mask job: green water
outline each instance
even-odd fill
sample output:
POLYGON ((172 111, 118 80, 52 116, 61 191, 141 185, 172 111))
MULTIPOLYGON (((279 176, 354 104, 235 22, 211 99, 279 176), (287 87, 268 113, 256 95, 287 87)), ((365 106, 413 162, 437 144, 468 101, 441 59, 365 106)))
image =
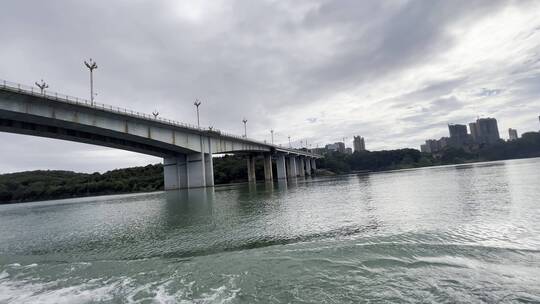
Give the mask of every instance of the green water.
POLYGON ((328 178, 300 179, 287 185, 279 184, 236 185, 205 190, 99 197, 0 206, 0 303, 351 303, 540 303, 540 158, 328 178))

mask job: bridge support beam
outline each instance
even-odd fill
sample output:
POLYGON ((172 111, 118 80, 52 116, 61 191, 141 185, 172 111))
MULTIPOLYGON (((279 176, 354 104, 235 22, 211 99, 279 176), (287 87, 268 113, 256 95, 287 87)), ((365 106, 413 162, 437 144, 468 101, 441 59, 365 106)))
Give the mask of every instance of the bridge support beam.
POLYGON ((297 156, 298 169, 298 173, 297 171, 298 176, 304 177, 305 175, 304 157, 300 156, 298 158, 297 156))
POLYGON ((316 170, 316 160, 317 159, 313 158, 311 160, 311 167, 313 171, 314 174, 316 170))
POLYGON ((296 159, 295 156, 289 156, 287 159, 287 177, 290 178, 295 178, 297 175, 296 171, 297 171, 296 159))
POLYGON ((270 154, 271 153, 265 153, 264 156, 264 169, 265 181, 273 181, 272 162, 272 158, 270 154))
POLYGON ((305 159, 306 175, 311 176, 311 159, 309 158, 307 158, 305 159))
POLYGON ((286 179, 287 175, 286 165, 285 156, 284 154, 278 154, 277 157, 276 161, 277 173, 277 178, 281 180, 282 179, 286 179))
POLYGON ((249 155, 247 158, 247 168, 248 178, 248 182, 253 183, 257 182, 256 181, 255 161, 255 157, 253 155, 249 155))

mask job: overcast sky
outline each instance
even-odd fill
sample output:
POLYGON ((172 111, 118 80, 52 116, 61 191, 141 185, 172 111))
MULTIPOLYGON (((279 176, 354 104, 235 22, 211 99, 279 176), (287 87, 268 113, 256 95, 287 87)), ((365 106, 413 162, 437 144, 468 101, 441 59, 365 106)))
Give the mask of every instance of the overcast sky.
MULTIPOLYGON (((540 129, 540 1, 457 1, 379 1, 251 1, 146 1, 134 0, 112 1, 2 0, 0 12, 0 78, 29 85, 42 78, 50 84, 50 90, 88 98, 89 75, 82 61, 91 57, 99 64, 95 77, 97 101, 150 113, 157 109, 163 117, 191 123, 196 123, 194 99, 201 99, 201 124, 237 134, 243 134, 242 117, 248 118, 248 136, 262 140, 270 138, 270 129, 274 129, 277 143, 286 143, 288 134, 295 143, 306 140, 314 147, 346 139, 347 146, 352 146, 352 135, 365 136, 367 149, 376 150, 409 147, 417 148, 426 138, 438 138, 448 134, 447 123, 468 123, 480 116, 497 118, 501 135, 506 138, 510 126, 520 132, 540 129)), ((0 173, 37 169, 60 169, 90 172, 161 162, 158 158, 108 148, 27 136, 0 133, 0 173)))

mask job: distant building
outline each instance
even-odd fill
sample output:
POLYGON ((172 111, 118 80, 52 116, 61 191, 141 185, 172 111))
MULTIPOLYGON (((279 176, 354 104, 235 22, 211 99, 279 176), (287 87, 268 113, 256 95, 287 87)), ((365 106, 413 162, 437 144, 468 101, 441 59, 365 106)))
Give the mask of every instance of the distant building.
POLYGON ((446 137, 441 137, 438 141, 438 146, 439 150, 441 150, 450 145, 450 138, 446 137))
POLYGON ((469 141, 469 136, 467 132, 467 127, 466 125, 456 124, 449 124, 448 127, 450 136, 450 140, 449 144, 452 146, 456 147, 460 147, 468 143, 469 141))
POLYGON ((443 137, 438 140, 432 139, 426 140, 425 144, 421 145, 420 148, 421 152, 426 153, 436 153, 442 150, 449 145, 450 140, 451 139, 447 137, 443 137))
POLYGON ((345 153, 350 155, 350 154, 354 153, 353 152, 352 148, 348 147, 345 149, 345 153))
POLYGON ((480 139, 480 136, 477 124, 476 122, 471 122, 473 123, 469 123, 469 127, 472 139, 474 143, 479 143, 480 139))
POLYGON ((497 120, 494 118, 479 118, 476 122, 470 123, 469 126, 474 143, 479 144, 492 144, 496 143, 500 141, 500 137, 498 129, 497 120))
POLYGON ((518 134, 516 129, 509 128, 508 133, 509 131, 509 141, 517 140, 518 138, 518 134))
POLYGON ((429 139, 431 140, 426 140, 427 152, 430 153, 435 153, 439 151, 440 150, 439 147, 438 141, 433 139, 429 139))
POLYGON ((494 144, 500 141, 500 137, 498 129, 497 120, 494 118, 481 118, 477 120, 476 125, 479 136, 480 141, 478 143, 494 144))
POLYGON ((344 153, 345 153, 345 144, 342 142, 337 142, 333 144, 336 145, 337 148, 337 152, 344 153))
POLYGON ((324 147, 327 151, 328 152, 337 152, 344 153, 346 152, 345 145, 343 142, 337 142, 333 144, 328 144, 324 147))
POLYGON ((333 144, 328 144, 325 146, 325 150, 334 152, 338 150, 338 149, 337 145, 333 144))
POLYGON ((359 136, 354 136, 353 146, 354 148, 354 152, 359 152, 364 151, 366 150, 365 145, 365 141, 363 137, 359 136))

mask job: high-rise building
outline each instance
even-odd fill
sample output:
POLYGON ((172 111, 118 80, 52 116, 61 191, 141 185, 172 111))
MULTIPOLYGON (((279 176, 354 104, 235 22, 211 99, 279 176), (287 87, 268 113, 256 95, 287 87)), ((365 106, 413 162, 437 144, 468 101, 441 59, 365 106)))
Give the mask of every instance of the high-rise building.
POLYGON ((428 147, 426 149, 428 153, 434 153, 440 151, 438 141, 433 139, 429 139, 431 140, 426 140, 426 144, 424 144, 428 147))
POLYGON ((337 151, 338 149, 338 147, 334 144, 327 144, 325 147, 326 150, 329 151, 337 151))
POLYGON ((363 137, 359 136, 354 136, 353 146, 354 148, 354 152, 366 151, 365 145, 365 141, 363 137))
POLYGON ((480 118, 476 122, 480 137, 480 143, 492 144, 496 143, 500 141, 500 137, 498 129, 497 120, 494 118, 480 118))
POLYGON ((510 141, 517 140, 518 138, 518 134, 516 129, 509 128, 508 133, 509 131, 509 139, 510 141))
POLYGON ((345 153, 345 144, 342 142, 337 142, 333 144, 337 147, 337 150, 336 151, 341 153, 345 153))
POLYGON ((467 127, 466 125, 456 124, 450 124, 448 125, 450 136, 450 145, 457 147, 460 147, 467 143, 469 140, 468 141, 469 136, 467 132, 467 127))
POLYGON ((469 127, 471 136, 474 143, 478 143, 480 139, 480 137, 477 124, 475 123, 477 122, 471 122, 473 123, 469 123, 469 127))
POLYGON ((476 122, 470 123, 469 126, 473 140, 476 144, 492 144, 496 143, 500 141, 500 137, 498 129, 497 120, 494 118, 479 118, 476 122))

